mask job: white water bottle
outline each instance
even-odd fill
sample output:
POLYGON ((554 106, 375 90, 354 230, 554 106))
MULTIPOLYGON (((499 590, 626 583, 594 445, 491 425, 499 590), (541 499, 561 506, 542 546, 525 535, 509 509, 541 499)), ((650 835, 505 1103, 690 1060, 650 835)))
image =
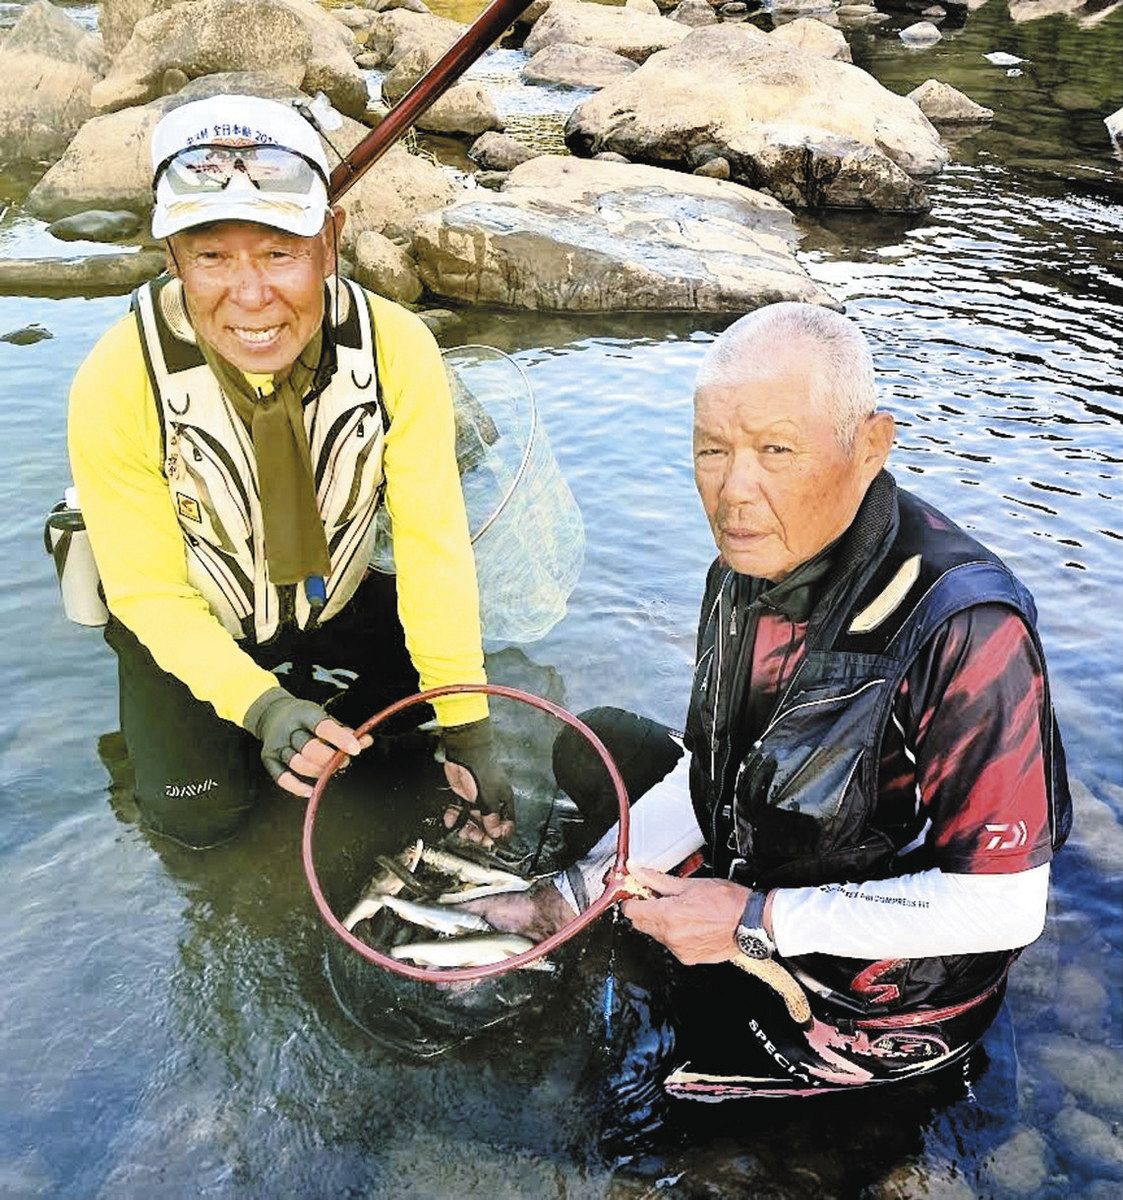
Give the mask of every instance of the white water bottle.
POLYGON ((63 500, 48 514, 44 534, 44 546, 54 559, 66 616, 75 623, 87 626, 102 626, 106 624, 109 614, 101 595, 99 574, 81 512, 76 487, 67 487, 63 500))

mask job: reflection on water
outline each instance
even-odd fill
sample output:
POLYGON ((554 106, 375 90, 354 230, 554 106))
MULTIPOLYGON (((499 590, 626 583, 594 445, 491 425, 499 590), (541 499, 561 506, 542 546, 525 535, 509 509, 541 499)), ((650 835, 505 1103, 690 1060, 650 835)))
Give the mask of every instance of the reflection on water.
MULTIPOLYGON (((447 1055, 416 1064, 371 1041, 334 1002, 325 968, 325 941, 299 869, 299 806, 279 796, 236 842, 201 857, 148 841, 108 806, 96 739, 115 724, 113 666, 97 635, 65 624, 40 538, 42 517, 65 485, 64 406, 68 376, 125 301, 0 299, 0 332, 36 321, 56 334, 52 342, 0 349, 4 377, 0 541, 4 564, 0 770, 6 801, 0 829, 0 1191, 17 1196, 285 1195, 442 1196, 642 1195, 1109 1196, 1117 1193, 1123 1072, 1119 888, 1123 875, 1120 621, 1123 380, 1117 367, 1123 278, 1121 177, 1100 121, 1122 102, 1123 11, 1086 30, 1069 17, 1015 25, 993 0, 931 51, 906 52, 889 26, 855 40, 855 54, 900 92, 935 74, 997 110, 993 126, 957 144, 952 167, 932 185, 933 212, 922 221, 834 216, 805 224, 808 270, 844 302, 873 340, 884 401, 899 418, 898 475, 1007 556, 1036 594, 1077 793, 1074 839, 1058 861, 1050 926, 1012 973, 1009 1025, 988 1037, 986 1070, 880 1100, 820 1100, 811 1108, 672 1107, 657 1145, 618 1151, 631 1161, 613 1168, 601 1139, 628 1109, 602 1088, 620 1062, 623 1025, 644 1023, 628 1006, 626 944, 606 922, 584 944, 574 987, 447 1055), (605 1037, 604 982, 610 962, 618 982, 613 1036, 605 1037), (998 48, 1028 59, 1013 77, 981 57, 998 48)), ((699 593, 712 549, 689 477, 689 381, 720 320, 621 316, 586 319, 466 310, 455 337, 512 351, 531 376, 553 447, 585 515, 589 555, 566 620, 524 656, 506 652, 491 661, 498 682, 539 679, 571 709, 619 703, 675 725, 684 710, 699 593)))

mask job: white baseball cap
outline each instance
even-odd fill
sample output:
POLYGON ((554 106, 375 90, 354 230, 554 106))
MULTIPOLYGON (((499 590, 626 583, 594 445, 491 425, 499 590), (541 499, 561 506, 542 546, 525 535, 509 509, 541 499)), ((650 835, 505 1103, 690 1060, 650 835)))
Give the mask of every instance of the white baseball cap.
POLYGON ((319 136, 311 123, 289 103, 244 95, 219 95, 183 104, 163 116, 154 129, 151 146, 155 208, 152 221, 152 235, 158 239, 206 223, 227 220, 255 222, 307 237, 319 233, 330 210, 326 183, 331 173, 319 136))

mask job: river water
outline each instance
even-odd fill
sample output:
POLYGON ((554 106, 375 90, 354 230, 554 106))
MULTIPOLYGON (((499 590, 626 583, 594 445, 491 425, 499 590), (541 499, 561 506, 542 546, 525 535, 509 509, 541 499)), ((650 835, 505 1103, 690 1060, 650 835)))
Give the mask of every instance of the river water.
MULTIPOLYGON (((38 321, 55 336, 32 346, 1 345, 0 546, 3 555, 0 744, 0 1195, 85 1197, 212 1196, 530 1197, 549 1196, 1117 1196, 1122 1176, 1123 1077, 1120 886, 1123 875, 1123 643, 1118 598, 1123 587, 1123 375, 1123 168, 1112 156, 1101 118, 1123 103, 1123 10, 1086 29, 1072 16, 1017 24, 992 0, 932 51, 907 51, 894 36, 900 20, 853 38, 855 59, 899 92, 935 74, 997 110, 993 126, 957 144, 924 220, 834 216, 805 224, 804 262, 872 339, 884 402, 899 419, 895 473, 1003 554, 1035 592, 1077 798, 1075 835, 1056 863, 1050 927, 1013 970, 1008 1015, 988 1041, 989 1066, 966 1087, 774 1108, 700 1106, 671 1114, 662 1137, 614 1162, 591 1104, 591 1083, 615 1036, 569 997, 419 1065, 374 1042, 339 1009, 325 975, 325 941, 299 867, 300 806, 279 798, 232 845, 198 856, 150 843, 129 819, 126 795, 111 805, 97 743, 116 728, 114 663, 97 635, 65 622, 40 538, 43 516, 69 480, 63 426, 68 377, 125 300, 0 299, 0 333, 38 321), (982 58, 997 49, 1025 58, 1017 75, 982 58)), ((574 710, 606 702, 635 708, 673 724, 683 717, 698 599, 712 547, 690 480, 689 439, 691 375, 722 320, 699 317, 570 317, 466 311, 454 336, 508 349, 529 373, 557 456, 586 518, 588 558, 565 620, 540 643, 492 656, 491 677, 548 691, 574 710)), ((47 237, 13 211, 0 221, 0 253, 24 253, 47 237)))

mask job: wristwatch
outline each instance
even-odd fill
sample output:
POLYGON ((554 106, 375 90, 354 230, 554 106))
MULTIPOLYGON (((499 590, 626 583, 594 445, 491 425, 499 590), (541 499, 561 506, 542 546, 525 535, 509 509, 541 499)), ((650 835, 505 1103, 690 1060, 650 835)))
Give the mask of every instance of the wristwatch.
POLYGON ((740 952, 750 958, 761 960, 771 957, 777 947, 764 926, 764 911, 768 893, 751 890, 740 920, 734 934, 734 940, 740 952))

